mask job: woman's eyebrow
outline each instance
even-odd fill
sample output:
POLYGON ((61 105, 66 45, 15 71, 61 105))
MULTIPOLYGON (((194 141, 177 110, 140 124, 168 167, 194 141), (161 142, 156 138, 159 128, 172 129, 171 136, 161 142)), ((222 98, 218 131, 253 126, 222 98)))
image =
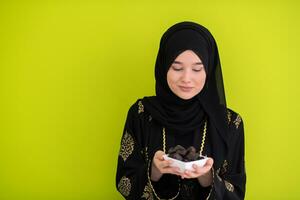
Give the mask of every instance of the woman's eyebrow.
MULTIPOLYGON (((195 63, 191 64, 193 65, 203 65, 203 63, 201 62, 197 62, 195 63)), ((174 61, 173 64, 184 64, 182 62, 178 61, 174 61)))
POLYGON ((193 65, 203 65, 203 63, 201 62, 197 62, 195 63, 191 64, 193 65))

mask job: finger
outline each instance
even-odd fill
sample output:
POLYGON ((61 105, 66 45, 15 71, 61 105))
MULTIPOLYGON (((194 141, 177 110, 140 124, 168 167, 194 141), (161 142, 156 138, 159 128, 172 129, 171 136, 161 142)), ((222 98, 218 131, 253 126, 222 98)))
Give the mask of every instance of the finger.
POLYGON ((164 168, 169 167, 169 163, 166 161, 161 161, 159 164, 159 168, 163 169, 164 168))
POLYGON ((205 164, 206 165, 212 166, 214 161, 212 160, 214 159, 209 158, 208 159, 205 164))
POLYGON ((184 173, 184 177, 186 178, 190 178, 189 170, 188 172, 187 169, 184 173))
POLYGON ((180 176, 182 175, 179 170, 172 168, 165 168, 162 170, 163 172, 164 173, 172 174, 180 176))
POLYGON ((206 165, 208 166, 201 167, 197 166, 193 166, 195 170, 195 173, 199 175, 197 176, 200 176, 207 173, 210 169, 211 169, 212 165, 206 165))
POLYGON ((183 173, 179 168, 175 168, 174 171, 175 174, 179 176, 182 176, 183 174, 183 173))
POLYGON ((205 173, 209 170, 210 170, 213 164, 213 159, 209 158, 208 159, 203 167, 201 167, 197 165, 194 164, 193 167, 197 173, 205 173))
POLYGON ((186 170, 184 173, 184 178, 194 178, 199 176, 195 173, 189 170, 186 170))
POLYGON ((211 159, 209 159, 207 163, 204 165, 203 170, 204 172, 205 170, 205 173, 211 169, 213 165, 213 160, 211 159))
POLYGON ((188 179, 192 178, 196 178, 197 177, 190 174, 185 173, 182 177, 188 179))
POLYGON ((182 170, 179 170, 181 169, 177 167, 175 170, 179 177, 180 176, 184 173, 183 172, 182 170))
POLYGON ((200 175, 201 174, 203 174, 203 166, 201 169, 201 167, 194 164, 193 167, 194 168, 196 173, 200 175))
POLYGON ((163 151, 159 150, 155 153, 155 158, 156 158, 162 161, 164 160, 163 155, 165 155, 165 153, 163 151))
POLYGON ((163 161, 158 161, 160 162, 159 166, 162 168, 171 167, 171 164, 174 162, 171 160, 165 160, 163 161))
POLYGON ((165 173, 174 174, 180 176, 184 173, 181 171, 180 170, 178 167, 167 167, 160 170, 162 171, 160 172, 165 173))

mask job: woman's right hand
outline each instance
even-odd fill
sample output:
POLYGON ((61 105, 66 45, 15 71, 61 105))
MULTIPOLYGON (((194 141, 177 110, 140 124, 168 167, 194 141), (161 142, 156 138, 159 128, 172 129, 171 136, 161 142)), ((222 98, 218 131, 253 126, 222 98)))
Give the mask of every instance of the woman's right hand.
POLYGON ((162 156, 166 154, 163 151, 159 150, 154 154, 154 156, 152 161, 151 170, 151 180, 154 181, 158 181, 164 173, 165 174, 172 174, 180 176, 179 168, 177 167, 171 167, 170 165, 172 162, 172 160, 165 160, 162 156))

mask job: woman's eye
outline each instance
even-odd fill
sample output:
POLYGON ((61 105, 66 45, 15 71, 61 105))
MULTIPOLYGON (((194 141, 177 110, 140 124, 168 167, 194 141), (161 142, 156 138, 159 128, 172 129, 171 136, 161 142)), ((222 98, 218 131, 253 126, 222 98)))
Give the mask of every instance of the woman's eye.
POLYGON ((203 68, 199 68, 201 69, 193 69, 193 71, 198 72, 202 71, 203 68))
POLYGON ((173 67, 173 70, 176 71, 181 71, 183 69, 181 68, 177 68, 173 67))

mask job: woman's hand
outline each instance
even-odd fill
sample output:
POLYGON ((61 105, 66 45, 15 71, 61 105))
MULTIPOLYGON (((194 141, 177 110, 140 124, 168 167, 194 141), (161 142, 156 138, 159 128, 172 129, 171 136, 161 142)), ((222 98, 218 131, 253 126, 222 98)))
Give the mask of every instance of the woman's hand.
POLYGON ((200 184, 204 187, 210 186, 211 185, 213 180, 212 171, 211 169, 213 165, 213 160, 212 158, 208 158, 208 159, 203 167, 200 167, 194 164, 193 166, 194 170, 195 171, 188 170, 184 170, 186 171, 182 174, 181 175, 182 178, 197 178, 200 184))
POLYGON ((154 181, 158 181, 164 173, 165 174, 174 174, 179 176, 183 175, 179 172, 179 168, 175 167, 172 167, 169 165, 173 162, 170 160, 164 160, 163 155, 165 155, 166 154, 162 151, 160 150, 155 153, 152 161, 151 170, 151 180, 154 181))

